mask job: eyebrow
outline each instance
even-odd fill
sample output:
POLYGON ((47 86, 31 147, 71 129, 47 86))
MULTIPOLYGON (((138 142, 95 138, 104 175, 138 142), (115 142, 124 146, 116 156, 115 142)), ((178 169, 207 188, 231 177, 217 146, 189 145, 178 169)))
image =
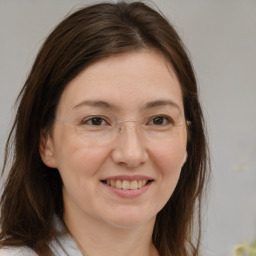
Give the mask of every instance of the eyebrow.
POLYGON ((168 105, 177 109, 180 113, 182 112, 178 104, 171 100, 155 100, 157 101, 153 101, 146 103, 146 104, 144 108, 147 109, 149 109, 157 107, 164 106, 168 105))
MULTIPOLYGON (((73 109, 75 109, 84 106, 89 106, 94 107, 111 109, 115 110, 119 108, 118 107, 105 101, 97 100, 85 100, 74 106, 73 109)), ((157 100, 153 101, 147 102, 143 108, 144 109, 150 109, 154 108, 168 105, 177 109, 180 113, 182 112, 178 104, 171 100, 157 100)))
POLYGON ((88 106, 101 108, 116 109, 117 107, 104 101, 98 100, 87 100, 83 101, 73 107, 73 109, 74 109, 84 106, 88 106))

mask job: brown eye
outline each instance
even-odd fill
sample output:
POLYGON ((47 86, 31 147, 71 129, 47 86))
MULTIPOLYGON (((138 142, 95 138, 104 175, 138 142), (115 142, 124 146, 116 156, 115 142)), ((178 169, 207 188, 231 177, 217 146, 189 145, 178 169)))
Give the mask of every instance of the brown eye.
POLYGON ((153 124, 156 125, 163 125, 165 120, 164 117, 157 117, 153 119, 153 124))
POLYGON ((153 117, 148 124, 150 125, 161 126, 167 125, 171 123, 171 119, 169 117, 163 116, 155 116, 157 117, 153 117))
POLYGON ((96 117, 91 117, 84 120, 83 120, 82 124, 85 125, 99 126, 106 125, 107 123, 105 119, 104 118, 95 116, 96 117))
POLYGON ((91 124, 94 125, 103 125, 101 124, 105 121, 100 117, 93 117, 91 120, 91 124))

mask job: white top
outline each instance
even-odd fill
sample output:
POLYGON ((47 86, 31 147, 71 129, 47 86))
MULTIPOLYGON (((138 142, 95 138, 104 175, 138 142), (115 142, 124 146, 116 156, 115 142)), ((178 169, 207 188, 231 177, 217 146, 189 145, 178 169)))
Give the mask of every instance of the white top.
MULTIPOLYGON (((63 231, 61 235, 57 236, 49 245, 54 255, 55 256, 83 256, 79 249, 77 245, 71 237, 70 235, 65 232, 60 221, 56 219, 56 226, 58 231, 63 231)), ((12 246, 1 249, 0 250, 0 256, 38 256, 33 250, 27 247, 10 247, 12 246)))

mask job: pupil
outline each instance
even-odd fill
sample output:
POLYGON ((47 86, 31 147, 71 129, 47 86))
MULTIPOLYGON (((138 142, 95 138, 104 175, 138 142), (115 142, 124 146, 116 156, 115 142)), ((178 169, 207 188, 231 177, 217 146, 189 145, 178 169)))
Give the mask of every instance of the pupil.
POLYGON ((98 117, 94 117, 93 119, 92 117, 92 124, 95 125, 101 125, 102 123, 102 118, 98 117))
POLYGON ((154 124, 157 125, 162 125, 163 123, 163 117, 158 117, 154 119, 154 124))

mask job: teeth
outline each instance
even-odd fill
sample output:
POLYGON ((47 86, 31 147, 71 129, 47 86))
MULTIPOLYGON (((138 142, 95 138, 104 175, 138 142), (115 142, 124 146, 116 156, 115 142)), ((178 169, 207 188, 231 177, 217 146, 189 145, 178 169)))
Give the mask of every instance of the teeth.
POLYGON ((134 189, 133 190, 138 188, 138 184, 137 180, 133 180, 135 181, 130 182, 130 189, 134 189))
POLYGON ((117 180, 116 183, 116 188, 120 188, 118 189, 122 188, 122 184, 121 180, 117 180))
POLYGON ((147 184, 147 180, 135 180, 131 181, 125 180, 107 180, 106 184, 107 183, 110 186, 115 187, 120 189, 129 190, 133 190, 138 189, 146 185, 147 184))
POLYGON ((142 186, 142 180, 138 180, 137 185, 138 188, 141 188, 142 186))
POLYGON ((122 189, 130 189, 130 182, 126 180, 125 179, 122 183, 122 189))

